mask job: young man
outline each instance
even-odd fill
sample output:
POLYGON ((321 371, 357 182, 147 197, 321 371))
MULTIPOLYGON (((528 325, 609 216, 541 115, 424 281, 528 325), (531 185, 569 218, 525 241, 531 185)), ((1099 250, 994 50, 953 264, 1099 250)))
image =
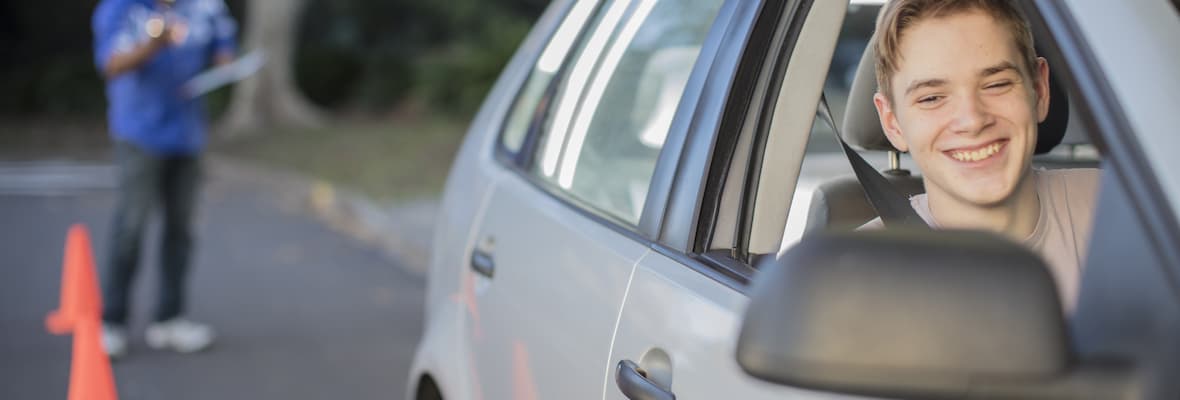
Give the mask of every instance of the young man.
MULTIPOLYGON (((1067 311, 1074 308, 1090 229, 1098 181, 1098 169, 1043 170, 1030 167, 1036 145, 1038 124, 1049 110, 1048 64, 1034 53, 1033 40, 1027 20, 1009 0, 893 0, 884 6, 878 18, 874 40, 878 88, 874 100, 884 132, 895 148, 910 153, 923 174, 926 193, 910 199, 915 211, 933 228, 989 230, 1030 246, 1042 255, 1050 267, 1067 311)), ((868 225, 881 226, 878 219, 868 225)))
POLYGON ((153 324, 149 325, 145 337, 150 346, 188 352, 201 350, 213 342, 213 332, 208 326, 184 319, 185 284, 192 245, 192 221, 199 177, 199 155, 203 147, 206 127, 204 112, 199 99, 189 98, 182 90, 182 85, 213 62, 230 62, 235 51, 236 24, 230 17, 222 0, 101 0, 93 15, 95 63, 107 84, 109 130, 115 142, 115 158, 119 171, 119 196, 112 225, 109 258, 102 275, 103 297, 103 345, 109 355, 119 357, 127 351, 126 329, 130 286, 138 266, 142 234, 150 213, 158 207, 164 217, 160 256, 161 280, 153 324))

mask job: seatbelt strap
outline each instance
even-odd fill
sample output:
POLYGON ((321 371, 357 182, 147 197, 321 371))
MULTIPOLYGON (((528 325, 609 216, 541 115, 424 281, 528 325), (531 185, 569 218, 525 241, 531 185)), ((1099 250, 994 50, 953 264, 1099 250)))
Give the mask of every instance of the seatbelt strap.
POLYGON ((880 217, 887 228, 902 226, 928 226, 913 209, 908 199, 900 192, 878 171, 869 164, 844 141, 837 125, 834 120, 825 96, 821 94, 819 109, 819 114, 831 126, 834 133, 851 165, 857 179, 863 188, 869 202, 880 217))

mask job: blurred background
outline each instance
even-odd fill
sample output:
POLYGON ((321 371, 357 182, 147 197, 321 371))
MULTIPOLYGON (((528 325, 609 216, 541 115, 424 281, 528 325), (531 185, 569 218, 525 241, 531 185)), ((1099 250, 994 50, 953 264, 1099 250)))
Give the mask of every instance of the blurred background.
MULTIPOLYGON (((412 146, 429 148, 434 152, 404 151, 417 161, 447 164, 443 153, 455 146, 467 122, 500 71, 547 2, 542 0, 454 0, 443 2, 421 0, 225 0, 240 25, 240 39, 244 51, 252 47, 290 48, 290 60, 269 60, 266 69, 289 69, 291 89, 270 85, 263 90, 283 98, 270 103, 292 105, 266 111, 252 102, 233 103, 234 87, 222 89, 208 95, 206 100, 215 128, 213 149, 307 170, 316 175, 341 180, 381 197, 410 196, 437 189, 437 181, 396 184, 388 175, 369 176, 382 168, 353 168, 383 159, 406 159, 387 152, 412 146), (291 34, 267 38, 268 43, 251 43, 251 25, 269 24, 286 28, 291 34), (378 150, 382 157, 354 153, 361 150, 378 150), (348 157, 330 159, 332 154, 349 153, 348 157), (276 9, 289 12, 266 12, 268 6, 276 9)), ((93 65, 90 16, 98 0, 56 3, 50 13, 40 2, 10 1, 0 2, 0 45, 6 60, 0 67, 0 151, 5 158, 39 158, 45 150, 89 158, 91 148, 105 142, 104 120, 105 104, 102 83, 93 65)))
MULTIPOLYGON (((190 284, 190 314, 216 328, 220 339, 211 351, 189 356, 147 350, 141 333, 155 295, 158 227, 149 228, 134 290, 131 355, 113 366, 122 399, 254 398, 402 398, 409 361, 420 333, 423 278, 434 210, 450 163, 472 116, 499 73, 548 2, 542 0, 224 0, 238 22, 241 52, 265 48, 270 59, 257 76, 290 76, 246 90, 241 82, 206 95, 211 124, 198 212, 198 239, 190 284)), ((71 338, 45 333, 44 315, 57 306, 62 274, 62 248, 67 228, 75 222, 89 226, 100 272, 105 259, 116 182, 106 121, 103 83, 93 63, 91 17, 98 0, 46 3, 12 0, 0 2, 0 214, 0 382, 0 399, 65 399, 69 374, 71 338)))

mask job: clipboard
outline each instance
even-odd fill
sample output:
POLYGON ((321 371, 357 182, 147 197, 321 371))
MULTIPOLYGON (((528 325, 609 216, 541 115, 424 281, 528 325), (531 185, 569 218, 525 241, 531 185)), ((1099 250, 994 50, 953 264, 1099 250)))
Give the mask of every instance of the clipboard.
POLYGON ((246 79, 259 71, 265 63, 265 53, 259 49, 251 52, 227 64, 214 67, 202 72, 190 79, 181 86, 181 95, 187 99, 195 99, 221 87, 246 79))

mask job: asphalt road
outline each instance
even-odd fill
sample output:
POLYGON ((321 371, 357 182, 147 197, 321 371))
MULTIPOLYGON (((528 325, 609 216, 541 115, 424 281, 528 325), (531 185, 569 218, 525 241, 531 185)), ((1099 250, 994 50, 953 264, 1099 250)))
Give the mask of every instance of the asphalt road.
MULTIPOLYGON (((314 220, 292 199, 256 182, 215 175, 208 179, 202 195, 196 259, 190 281, 190 317, 213 324, 220 339, 210 351, 190 356, 147 349, 141 336, 156 292, 156 226, 150 229, 134 298, 131 354, 113 365, 120 399, 402 399, 409 362, 420 333, 424 282, 359 242, 329 230, 314 220)), ((72 223, 81 222, 89 225, 97 261, 105 260, 109 219, 114 197, 109 167, 89 167, 0 164, 0 399, 66 399, 71 347, 70 337, 49 335, 44 328, 44 315, 57 306, 65 232, 72 223)))

